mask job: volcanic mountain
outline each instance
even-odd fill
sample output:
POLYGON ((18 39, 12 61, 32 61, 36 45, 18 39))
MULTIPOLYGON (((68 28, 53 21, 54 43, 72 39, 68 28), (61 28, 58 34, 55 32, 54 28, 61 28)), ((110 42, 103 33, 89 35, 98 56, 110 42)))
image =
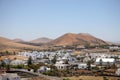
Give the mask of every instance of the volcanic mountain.
POLYGON ((53 40, 45 37, 41 37, 43 38, 40 38, 30 41, 30 43, 47 43, 53 40))
POLYGON ((59 46, 65 46, 70 45, 68 46, 75 45, 91 45, 89 46, 96 45, 106 45, 107 43, 106 42, 91 35, 87 33, 82 33, 76 34, 72 33, 69 33, 65 34, 62 36, 54 40, 49 43, 50 45, 59 46))
POLYGON ((13 48, 22 49, 26 48, 27 49, 39 49, 39 47, 29 45, 13 42, 15 41, 2 37, 0 37, 0 49, 9 48, 13 48))

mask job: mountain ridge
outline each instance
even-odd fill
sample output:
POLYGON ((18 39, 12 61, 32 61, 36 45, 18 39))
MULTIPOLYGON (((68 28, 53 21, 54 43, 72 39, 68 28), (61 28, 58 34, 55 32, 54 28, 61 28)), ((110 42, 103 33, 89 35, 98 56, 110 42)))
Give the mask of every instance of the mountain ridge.
POLYGON ((18 43, 13 41, 13 40, 7 38, 1 37, 0 38, 0 46, 1 50, 3 48, 20 48, 18 49, 22 48, 23 50, 23 48, 30 49, 39 49, 39 47, 29 45, 25 44, 18 43))
POLYGON ((27 42, 19 38, 16 38, 12 40, 15 42, 27 42))
POLYGON ((16 43, 15 40, 11 40, 3 37, 0 37, 0 47, 3 48, 1 47, 7 48, 5 47, 12 48, 10 47, 15 48, 26 48, 35 49, 39 49, 39 47, 44 48, 44 46, 48 46, 46 47, 53 46, 65 46, 80 45, 87 45, 91 46, 98 45, 107 45, 109 44, 105 41, 101 39, 95 37, 90 34, 86 33, 77 33, 79 34, 71 33, 67 33, 53 40, 45 37, 40 38, 30 41, 25 41, 25 43, 22 39, 18 39, 16 43), (22 41, 24 42, 19 42, 22 41), (41 40, 42 38, 42 42, 41 40))
POLYGON ((57 46, 62 45, 60 46, 69 45, 76 45, 74 44, 83 45, 88 45, 86 44, 93 45, 106 45, 107 43, 106 42, 91 35, 87 33, 77 33, 79 34, 71 33, 67 33, 63 35, 50 42, 49 44, 54 45, 59 45, 57 46))
POLYGON ((47 43, 53 40, 51 39, 46 37, 42 37, 40 38, 39 38, 29 41, 31 43, 47 43))

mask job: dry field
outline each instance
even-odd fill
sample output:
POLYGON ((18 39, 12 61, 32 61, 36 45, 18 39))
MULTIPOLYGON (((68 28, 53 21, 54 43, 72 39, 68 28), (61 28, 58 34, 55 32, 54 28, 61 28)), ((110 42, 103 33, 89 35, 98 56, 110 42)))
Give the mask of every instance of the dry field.
POLYGON ((8 59, 13 60, 15 59, 20 60, 26 60, 28 58, 26 57, 13 55, 8 55, 6 56, 1 56, 0 59, 1 60, 8 58, 8 59))
POLYGON ((7 50, 11 49, 14 50, 14 49, 27 50, 34 50, 32 49, 36 50, 40 50, 40 47, 36 46, 29 45, 25 44, 17 43, 11 40, 6 38, 0 37, 0 50, 4 50, 9 49, 7 50))
POLYGON ((111 54, 119 54, 120 56, 120 52, 111 52, 111 54))
MULTIPOLYGON (((101 76, 80 76, 78 77, 75 76, 71 77, 65 77, 68 78, 71 80, 103 80, 105 79, 101 76)), ((120 80, 120 77, 105 77, 109 80, 120 80)))
POLYGON ((17 53, 21 51, 25 51, 26 50, 17 49, 13 48, 15 49, 11 48, 5 48, 0 50, 1 53, 5 53, 7 51, 11 54, 17 53))
POLYGON ((73 54, 75 55, 79 55, 85 53, 84 51, 74 51, 73 54))

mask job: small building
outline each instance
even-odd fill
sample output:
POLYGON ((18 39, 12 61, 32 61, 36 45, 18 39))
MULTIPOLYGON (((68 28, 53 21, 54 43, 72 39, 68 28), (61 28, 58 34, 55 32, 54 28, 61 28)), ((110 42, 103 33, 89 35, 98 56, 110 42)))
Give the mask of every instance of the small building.
POLYGON ((87 68, 87 64, 85 63, 81 63, 79 64, 78 65, 78 69, 86 69, 87 68))
POLYGON ((65 64, 64 61, 58 61, 60 62, 56 62, 55 67, 56 65, 57 69, 67 69, 69 66, 69 64, 65 64))
POLYGON ((85 49, 85 46, 83 45, 78 45, 76 48, 76 50, 80 50, 85 49))
POLYGON ((119 76, 120 76, 120 69, 119 67, 116 71, 116 75, 119 76))
POLYGON ((115 64, 117 68, 120 68, 120 62, 116 62, 115 64))
POLYGON ((9 64, 10 62, 11 61, 7 58, 3 59, 5 60, 1 60, 6 64, 9 64))
POLYGON ((50 62, 49 59, 42 59, 37 62, 45 63, 49 63, 50 62))
MULTIPOLYGON (((87 69, 88 66, 87 63, 79 63, 78 65, 78 69, 87 69)), ((96 65, 91 64, 91 68, 96 67, 96 65)))
POLYGON ((20 60, 14 60, 9 63, 12 65, 19 65, 24 64, 24 61, 20 60))
POLYGON ((21 76, 19 76, 15 73, 5 73, 7 74, 2 74, 2 80, 21 80, 20 77, 21 76))
POLYGON ((41 66, 37 71, 40 73, 45 72, 51 70, 51 69, 46 66, 41 66))
POLYGON ((109 65, 113 65, 115 63, 115 59, 113 58, 96 58, 95 64, 98 65, 101 63, 103 64, 101 65, 108 65, 109 62, 109 65))
POLYGON ((120 48, 117 46, 110 46, 109 49, 111 51, 116 51, 120 50, 120 48))

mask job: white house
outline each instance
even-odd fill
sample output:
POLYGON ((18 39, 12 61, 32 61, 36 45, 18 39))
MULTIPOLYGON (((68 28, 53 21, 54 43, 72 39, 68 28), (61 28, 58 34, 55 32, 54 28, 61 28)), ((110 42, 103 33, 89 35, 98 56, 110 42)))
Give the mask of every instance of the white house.
POLYGON ((87 58, 86 56, 83 60, 84 63, 85 61, 85 63, 89 61, 90 60, 91 60, 89 56, 87 58))
MULTIPOLYGON (((78 69, 87 69, 88 66, 87 63, 79 63, 78 65, 78 69)), ((92 64, 91 65, 92 68, 97 66, 92 64)))
POLYGON ((101 64, 99 63, 102 62, 102 65, 107 65, 109 63, 111 65, 113 65, 115 61, 115 59, 113 58, 96 58, 95 64, 97 65, 101 64))
POLYGON ((45 72, 50 70, 51 69, 46 66, 42 66, 36 71, 41 72, 45 72))
POLYGON ((11 61, 7 58, 3 59, 5 60, 1 60, 6 64, 9 64, 10 62, 11 61))
POLYGON ((26 63, 22 60, 14 60, 9 63, 12 65, 20 65, 26 63))
POLYGON ((120 49, 118 46, 110 46, 109 48, 111 51, 118 50, 120 49))
POLYGON ((19 76, 15 73, 5 73, 7 74, 2 74, 2 80, 21 80, 20 77, 21 76, 19 76))
POLYGON ((78 69, 86 69, 87 68, 87 64, 85 63, 81 63, 79 64, 78 65, 78 69))
POLYGON ((116 71, 116 75, 119 76, 120 76, 120 69, 119 67, 116 71))
POLYGON ((65 64, 64 61, 58 61, 57 63, 56 61, 55 67, 56 65, 57 69, 68 69, 66 68, 70 65, 69 64, 65 64))

